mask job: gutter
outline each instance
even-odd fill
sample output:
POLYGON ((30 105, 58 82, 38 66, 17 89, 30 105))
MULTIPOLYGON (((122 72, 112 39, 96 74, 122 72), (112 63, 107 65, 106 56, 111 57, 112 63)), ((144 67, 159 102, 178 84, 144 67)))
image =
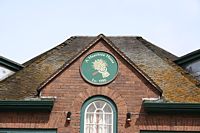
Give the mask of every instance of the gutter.
POLYGON ((169 103, 162 101, 158 102, 156 101, 145 100, 143 101, 143 105, 145 112, 147 112, 149 114, 158 114, 156 113, 163 114, 200 114, 200 103, 169 103))
POLYGON ((187 64, 195 61, 199 59, 200 57, 200 49, 198 50, 197 50, 193 52, 190 53, 178 58, 178 59, 174 61, 175 63, 181 66, 187 65, 187 64))
POLYGON ((39 99, 37 100, 1 100, 0 103, 0 112, 51 112, 52 108, 53 108, 54 100, 55 99, 39 99))
POLYGON ((12 71, 16 72, 24 68, 24 66, 18 63, 8 59, 4 57, 0 56, 0 65, 12 71))

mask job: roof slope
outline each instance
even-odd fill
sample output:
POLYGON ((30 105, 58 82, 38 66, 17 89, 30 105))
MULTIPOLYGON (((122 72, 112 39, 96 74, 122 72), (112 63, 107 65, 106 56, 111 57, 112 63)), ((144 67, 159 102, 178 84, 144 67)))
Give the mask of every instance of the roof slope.
POLYGON ((164 54, 153 50, 147 46, 152 44, 150 43, 145 40, 141 38, 123 37, 114 38, 110 37, 111 41, 131 60, 145 73, 163 90, 163 95, 166 100, 172 102, 200 102, 200 88, 196 85, 198 82, 185 74, 185 71, 174 63, 170 58, 164 54), (146 43, 148 44, 143 44, 146 43))
MULTIPOLYGON (((141 70, 152 79, 153 82, 157 85, 163 90, 163 94, 165 99, 171 102, 200 102, 200 89, 196 86, 194 81, 188 78, 183 75, 184 71, 177 66, 173 61, 176 57, 168 52, 148 42, 140 37, 106 37, 102 36, 103 39, 107 39, 111 41, 113 45, 114 45, 141 70)), ((95 39, 99 37, 86 37, 81 36, 77 37, 72 37, 60 45, 33 59, 25 63, 25 68, 21 70, 14 75, 6 79, 0 83, 0 99, 21 99, 33 96, 38 93, 35 91, 42 86, 48 79, 58 71, 69 63, 79 54, 84 50, 88 48, 89 45, 94 44, 95 39)))
POLYGON ((179 58, 177 56, 172 54, 173 53, 170 53, 167 51, 149 42, 145 40, 141 37, 136 38, 141 41, 144 45, 150 49, 159 56, 163 58, 166 58, 174 61, 175 60, 179 58))
POLYGON ((25 66, 24 68, 13 75, 4 80, 0 82, 0 99, 22 99, 35 96, 37 93, 37 88, 54 73, 60 68, 67 62, 76 55, 83 49, 85 45, 89 44, 94 38, 92 37, 81 37, 75 38, 77 37, 72 37, 67 40, 58 46, 36 57, 29 61, 24 64, 25 66))

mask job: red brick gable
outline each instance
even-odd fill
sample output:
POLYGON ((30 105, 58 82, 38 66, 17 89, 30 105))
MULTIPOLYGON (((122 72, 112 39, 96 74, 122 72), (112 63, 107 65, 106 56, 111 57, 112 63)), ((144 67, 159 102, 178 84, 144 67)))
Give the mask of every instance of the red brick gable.
POLYGON ((142 104, 142 98, 159 98, 160 94, 159 90, 153 85, 137 70, 123 57, 115 50, 105 41, 101 40, 102 41, 96 41, 90 48, 86 50, 71 62, 68 66, 63 68, 58 74, 47 83, 41 91, 40 96, 45 97, 53 96, 56 97, 53 109, 50 113, 34 112, 0 112, 0 128, 11 129, 11 128, 36 129, 57 129, 57 133, 80 133, 80 111, 83 104, 85 100, 93 96, 100 95, 106 96, 113 100, 117 107, 118 123, 118 133, 138 133, 142 130, 165 131, 200 131, 200 122, 199 115, 192 115, 157 114, 151 115, 144 112, 142 104), (119 72, 115 80, 109 84, 102 86, 95 86, 88 83, 84 81, 80 74, 80 65, 85 56, 94 51, 99 51, 99 50, 108 52, 113 54, 116 58, 119 64, 119 72), (126 124, 126 113, 129 112, 132 114, 130 126, 126 124), (70 125, 66 123, 66 112, 72 112, 70 125))
POLYGON ((57 76, 61 72, 72 63, 80 56, 84 53, 97 42, 100 40, 103 40, 111 47, 139 73, 159 91, 162 93, 162 98, 165 102, 194 103, 199 103, 200 97, 200 93, 199 84, 192 78, 182 69, 173 62, 176 57, 172 54, 154 45, 140 37, 126 36, 106 37, 101 34, 98 36, 74 36, 70 38, 61 44, 50 50, 36 57, 25 63, 24 62, 25 67, 13 75, 1 82, 0 87, 0 100, 21 100, 33 98, 38 97, 42 88, 57 76))
MULTIPOLYGON (((126 117, 126 113, 130 112, 133 114, 137 114, 143 112, 142 105, 142 98, 159 98, 159 92, 141 75, 131 66, 118 54, 109 46, 103 41, 101 41, 96 44, 92 46, 89 50, 77 59, 68 67, 63 71, 42 90, 41 96, 55 96, 57 97, 52 113, 56 112, 64 115, 64 111, 65 112, 72 111, 72 120, 70 124, 71 128, 73 128, 74 132, 78 132, 80 128, 79 122, 80 120, 80 111, 83 103, 87 99, 93 96, 100 95, 106 96, 112 99, 115 103, 117 107, 118 111, 119 131, 125 132, 124 124, 126 117), (119 63, 119 71, 117 76, 115 80, 107 85, 99 86, 95 86, 88 83, 81 77, 80 72, 80 67, 81 63, 85 56, 94 51, 105 51, 114 55, 119 63)), ((57 122, 59 123, 64 122, 64 116, 57 122)))

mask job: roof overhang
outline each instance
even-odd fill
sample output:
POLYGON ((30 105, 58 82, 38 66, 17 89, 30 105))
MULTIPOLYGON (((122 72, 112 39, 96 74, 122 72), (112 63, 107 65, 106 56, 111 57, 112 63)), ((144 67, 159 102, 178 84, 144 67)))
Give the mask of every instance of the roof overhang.
POLYGON ((198 50, 197 50, 188 54, 185 55, 181 57, 174 61, 175 63, 181 66, 184 66, 191 63, 192 62, 196 61, 200 59, 200 49, 198 50))
POLYGON ((24 66, 18 63, 8 59, 4 57, 0 56, 0 65, 10 70, 15 72, 20 70, 24 68, 24 66))
POLYGON ((55 99, 46 99, 44 100, 1 100, 0 103, 0 112, 51 112, 52 108, 53 108, 54 100, 55 99))
POLYGON ((146 101, 143 101, 143 105, 145 112, 147 112, 149 114, 155 114, 159 113, 166 114, 200 114, 200 103, 173 103, 161 102, 157 102, 148 100, 144 100, 146 101))

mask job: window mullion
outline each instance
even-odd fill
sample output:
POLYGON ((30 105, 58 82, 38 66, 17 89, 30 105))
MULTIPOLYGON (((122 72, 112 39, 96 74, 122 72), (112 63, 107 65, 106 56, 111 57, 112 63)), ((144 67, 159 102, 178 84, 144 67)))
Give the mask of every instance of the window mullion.
MULTIPOLYGON (((105 133, 105 128, 104 130, 105 122, 105 114, 103 109, 103 125, 102 123, 103 131, 103 133, 105 133)), ((104 107, 106 103, 105 103, 102 109, 104 108, 104 107)))
POLYGON ((104 133, 113 133, 115 131, 114 128, 114 118, 113 109, 109 103, 103 100, 96 100, 91 102, 85 106, 84 117, 84 127, 83 129, 84 133, 88 133, 92 131, 92 133, 99 133, 99 131, 100 131, 104 133), (101 105, 98 104, 98 105, 95 103, 100 102, 101 102, 101 105), (106 107, 106 110, 103 109, 106 107), (110 110, 112 111, 110 113, 109 109, 110 110), (97 106, 99 107, 101 108, 97 108, 97 106), (88 131, 87 129, 88 127, 88 131), (109 108, 110 106, 110 109, 109 108))

